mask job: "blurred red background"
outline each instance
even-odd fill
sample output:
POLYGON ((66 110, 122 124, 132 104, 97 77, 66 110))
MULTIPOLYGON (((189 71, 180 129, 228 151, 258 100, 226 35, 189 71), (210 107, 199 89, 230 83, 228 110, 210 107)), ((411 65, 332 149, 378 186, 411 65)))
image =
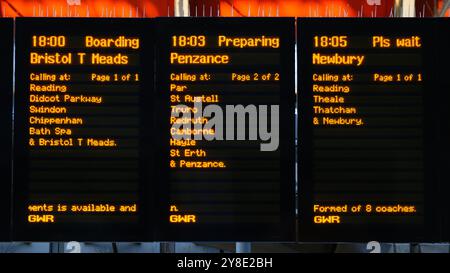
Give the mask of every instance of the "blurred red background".
POLYGON ((28 16, 51 17, 150 17, 174 15, 173 0, 0 0, 1 6, 1 12, 4 17, 28 16))
MULTIPOLYGON (((315 17, 391 17, 393 13, 394 0, 190 0, 191 16, 282 16, 315 17)), ((143 17, 174 16, 174 0, 169 0, 0 0, 0 16, 5 17, 29 16, 54 17, 143 17)), ((432 16, 434 12, 434 0, 416 0, 416 16, 432 16)), ((438 0, 438 7, 442 6, 444 0, 438 0)), ((450 12, 446 12, 448 17, 450 12)))

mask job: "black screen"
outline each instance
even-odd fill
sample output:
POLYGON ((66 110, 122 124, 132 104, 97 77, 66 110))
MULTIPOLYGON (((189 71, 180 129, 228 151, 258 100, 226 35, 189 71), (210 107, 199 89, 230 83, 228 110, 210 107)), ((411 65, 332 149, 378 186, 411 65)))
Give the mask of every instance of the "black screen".
POLYGON ((295 120, 295 18, 173 18, 143 19, 17 18, 16 23, 13 214, 11 218, 11 120, 13 57, 13 21, 0 20, 1 50, 0 97, 2 126, 0 240, 10 240, 11 219, 14 241, 295 241, 296 237, 301 241, 324 242, 361 241, 430 242, 449 240, 449 145, 448 19, 297 19, 298 94, 297 99, 298 129, 295 120), (298 224, 295 223, 295 158, 298 162, 298 224), (298 136, 297 150, 294 136, 298 136))
POLYGON ((0 18, 0 100, 0 175, 0 241, 10 241, 11 195, 11 161, 12 127, 12 113, 13 75, 12 71, 13 67, 13 20, 0 18))
POLYGON ((294 19, 259 19, 215 18, 165 19, 158 19, 156 59, 156 99, 155 132, 159 141, 156 167, 159 172, 160 210, 161 227, 158 233, 163 239, 176 240, 216 240, 275 241, 294 240, 294 108, 295 104, 294 81, 294 19), (241 119, 225 106, 235 107, 239 105, 250 111, 241 119), (270 139, 261 138, 261 125, 273 133, 270 139), (223 111, 206 114, 208 107, 217 107, 223 111), (271 119, 275 114, 273 106, 279 107, 278 119, 271 119), (192 139, 176 140, 180 135, 190 135, 192 139), (222 118, 224 126, 211 126, 222 118), (264 145, 274 144, 268 151, 262 151, 264 145), (275 130, 279 130, 279 141, 275 143, 275 130), (240 128, 238 121, 246 121, 240 128), (208 136, 217 136, 212 140, 207 140, 208 136), (195 105, 194 101, 201 102, 201 106, 195 105), (267 106, 268 111, 264 113, 263 106, 267 106), (262 116, 269 121, 264 123, 262 116))
POLYGON ((449 197, 450 193, 450 142, 450 123, 449 119, 450 115, 450 82, 449 78, 450 72, 449 66, 450 62, 450 54, 447 53, 450 46, 450 21, 447 17, 436 21, 434 29, 437 37, 436 42, 436 46, 432 48, 435 55, 436 65, 436 77, 437 81, 436 90, 438 90, 439 94, 435 101, 440 106, 435 108, 437 113, 436 116, 439 121, 439 130, 438 128, 439 138, 438 144, 439 150, 439 156, 435 156, 437 160, 436 164, 440 167, 438 176, 439 178, 439 192, 438 196, 440 201, 438 207, 436 208, 441 216, 440 221, 440 233, 443 237, 442 241, 446 242, 450 242, 450 201, 449 197))
POLYGON ((299 237, 301 241, 407 241, 411 242, 440 240, 441 221, 445 212, 438 199, 439 167, 442 163, 437 159, 444 142, 439 142, 438 121, 444 110, 437 107, 437 100, 448 96, 442 82, 438 85, 438 75, 445 72, 438 70, 447 65, 437 54, 437 49, 442 47, 443 39, 439 39, 438 32, 448 32, 438 26, 438 20, 388 19, 298 19, 299 65, 298 69, 299 83, 299 147, 298 151, 299 169, 299 237))
POLYGON ((149 185, 152 180, 145 177, 145 171, 152 167, 150 156, 143 156, 144 152, 152 149, 150 129, 152 117, 153 67, 153 21, 128 19, 47 19, 17 18, 16 23, 16 87, 15 188, 14 235, 16 240, 113 240, 118 241, 147 240, 150 233, 150 203, 149 185))

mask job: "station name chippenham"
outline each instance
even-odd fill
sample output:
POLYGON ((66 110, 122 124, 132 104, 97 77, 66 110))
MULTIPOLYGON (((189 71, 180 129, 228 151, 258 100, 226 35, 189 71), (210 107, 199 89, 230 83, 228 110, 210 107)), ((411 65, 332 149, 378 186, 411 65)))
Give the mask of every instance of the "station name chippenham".
POLYGON ((312 56, 312 63, 315 65, 341 65, 360 66, 364 63, 365 57, 364 55, 344 55, 337 53, 333 54, 329 54, 313 53, 312 56))
POLYGON ((63 118, 53 117, 34 116, 30 116, 29 118, 29 122, 30 124, 49 125, 69 125, 67 124, 74 125, 82 125, 84 122, 82 118, 74 117, 61 117, 63 118))

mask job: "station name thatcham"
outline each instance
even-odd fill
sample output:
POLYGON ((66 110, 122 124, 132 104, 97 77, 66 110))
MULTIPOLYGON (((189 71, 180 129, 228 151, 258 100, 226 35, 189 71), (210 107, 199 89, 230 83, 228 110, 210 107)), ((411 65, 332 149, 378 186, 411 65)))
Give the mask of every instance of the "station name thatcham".
POLYGON ((245 140, 260 141, 260 151, 276 151, 279 146, 279 105, 249 105, 245 106, 241 105, 226 105, 224 110, 220 105, 210 104, 203 108, 201 100, 195 100, 194 108, 181 104, 174 106, 170 118, 175 120, 171 128, 172 136, 173 139, 180 140, 205 140, 209 141, 218 140, 245 140), (207 123, 177 122, 177 120, 194 120, 207 118, 207 123))

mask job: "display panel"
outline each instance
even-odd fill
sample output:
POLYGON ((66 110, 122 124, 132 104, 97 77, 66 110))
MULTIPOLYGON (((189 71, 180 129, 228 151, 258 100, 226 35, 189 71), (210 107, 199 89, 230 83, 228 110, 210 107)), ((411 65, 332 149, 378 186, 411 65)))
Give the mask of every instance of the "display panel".
MULTIPOLYGON (((294 67, 295 31, 293 18, 239 18, 71 19, 18 18, 16 29, 16 70, 13 240, 42 241, 295 241, 295 104, 294 67)), ((429 242, 449 240, 449 140, 448 20, 382 19, 300 19, 298 23, 298 187, 298 237, 300 241, 326 242, 361 241, 429 242)), ((0 240, 10 240, 12 58, 13 54, 12 22, 1 19, 0 24, 1 73, 0 77, 2 133, 1 181, 0 240)))
POLYGON ((151 156, 143 156, 144 151, 151 151, 151 136, 149 128, 152 118, 153 66, 153 21, 149 19, 67 19, 17 18, 16 23, 16 67, 15 133, 14 240, 80 240, 113 241, 148 240, 151 233, 150 190, 151 179, 146 177, 144 170, 152 169, 151 156), (143 119, 147 119, 145 127, 143 119))
POLYGON ((12 172, 11 168, 12 126, 12 120, 13 68, 13 20, 0 18, 0 105, 0 175, 0 241, 8 241, 11 239, 10 234, 11 203, 11 176, 12 172))
POLYGON ((294 18, 253 18, 249 19, 223 18, 159 18, 157 30, 156 79, 156 111, 155 132, 159 141, 156 164, 159 176, 160 227, 157 232, 159 238, 178 241, 240 241, 294 241, 294 159, 294 109, 295 105, 294 74, 294 18))
POLYGON ((444 212, 437 199, 439 164, 437 157, 440 148, 436 132, 438 116, 435 100, 445 91, 437 86, 438 68, 448 64, 442 62, 434 52, 440 45, 437 33, 439 28, 436 20, 401 19, 397 20, 298 19, 299 67, 299 147, 298 151, 299 171, 299 237, 301 241, 407 241, 412 242, 441 240, 439 230, 443 227, 441 221, 444 212))
POLYGON ((440 220, 440 232, 444 242, 450 242, 450 201, 449 197, 450 193, 450 142, 450 108, 449 104, 450 100, 450 78, 449 80, 450 71, 449 67, 450 61, 450 56, 447 51, 450 45, 450 20, 443 18, 435 22, 434 32, 437 37, 437 45, 433 47, 434 57, 436 61, 436 79, 438 83, 435 90, 439 91, 438 99, 435 100, 439 106, 434 108, 436 112, 436 118, 439 122, 439 130, 438 128, 439 138, 438 144, 439 150, 439 156, 435 157, 439 160, 435 163, 440 167, 438 176, 439 180, 439 205, 437 209, 442 217, 440 220))

